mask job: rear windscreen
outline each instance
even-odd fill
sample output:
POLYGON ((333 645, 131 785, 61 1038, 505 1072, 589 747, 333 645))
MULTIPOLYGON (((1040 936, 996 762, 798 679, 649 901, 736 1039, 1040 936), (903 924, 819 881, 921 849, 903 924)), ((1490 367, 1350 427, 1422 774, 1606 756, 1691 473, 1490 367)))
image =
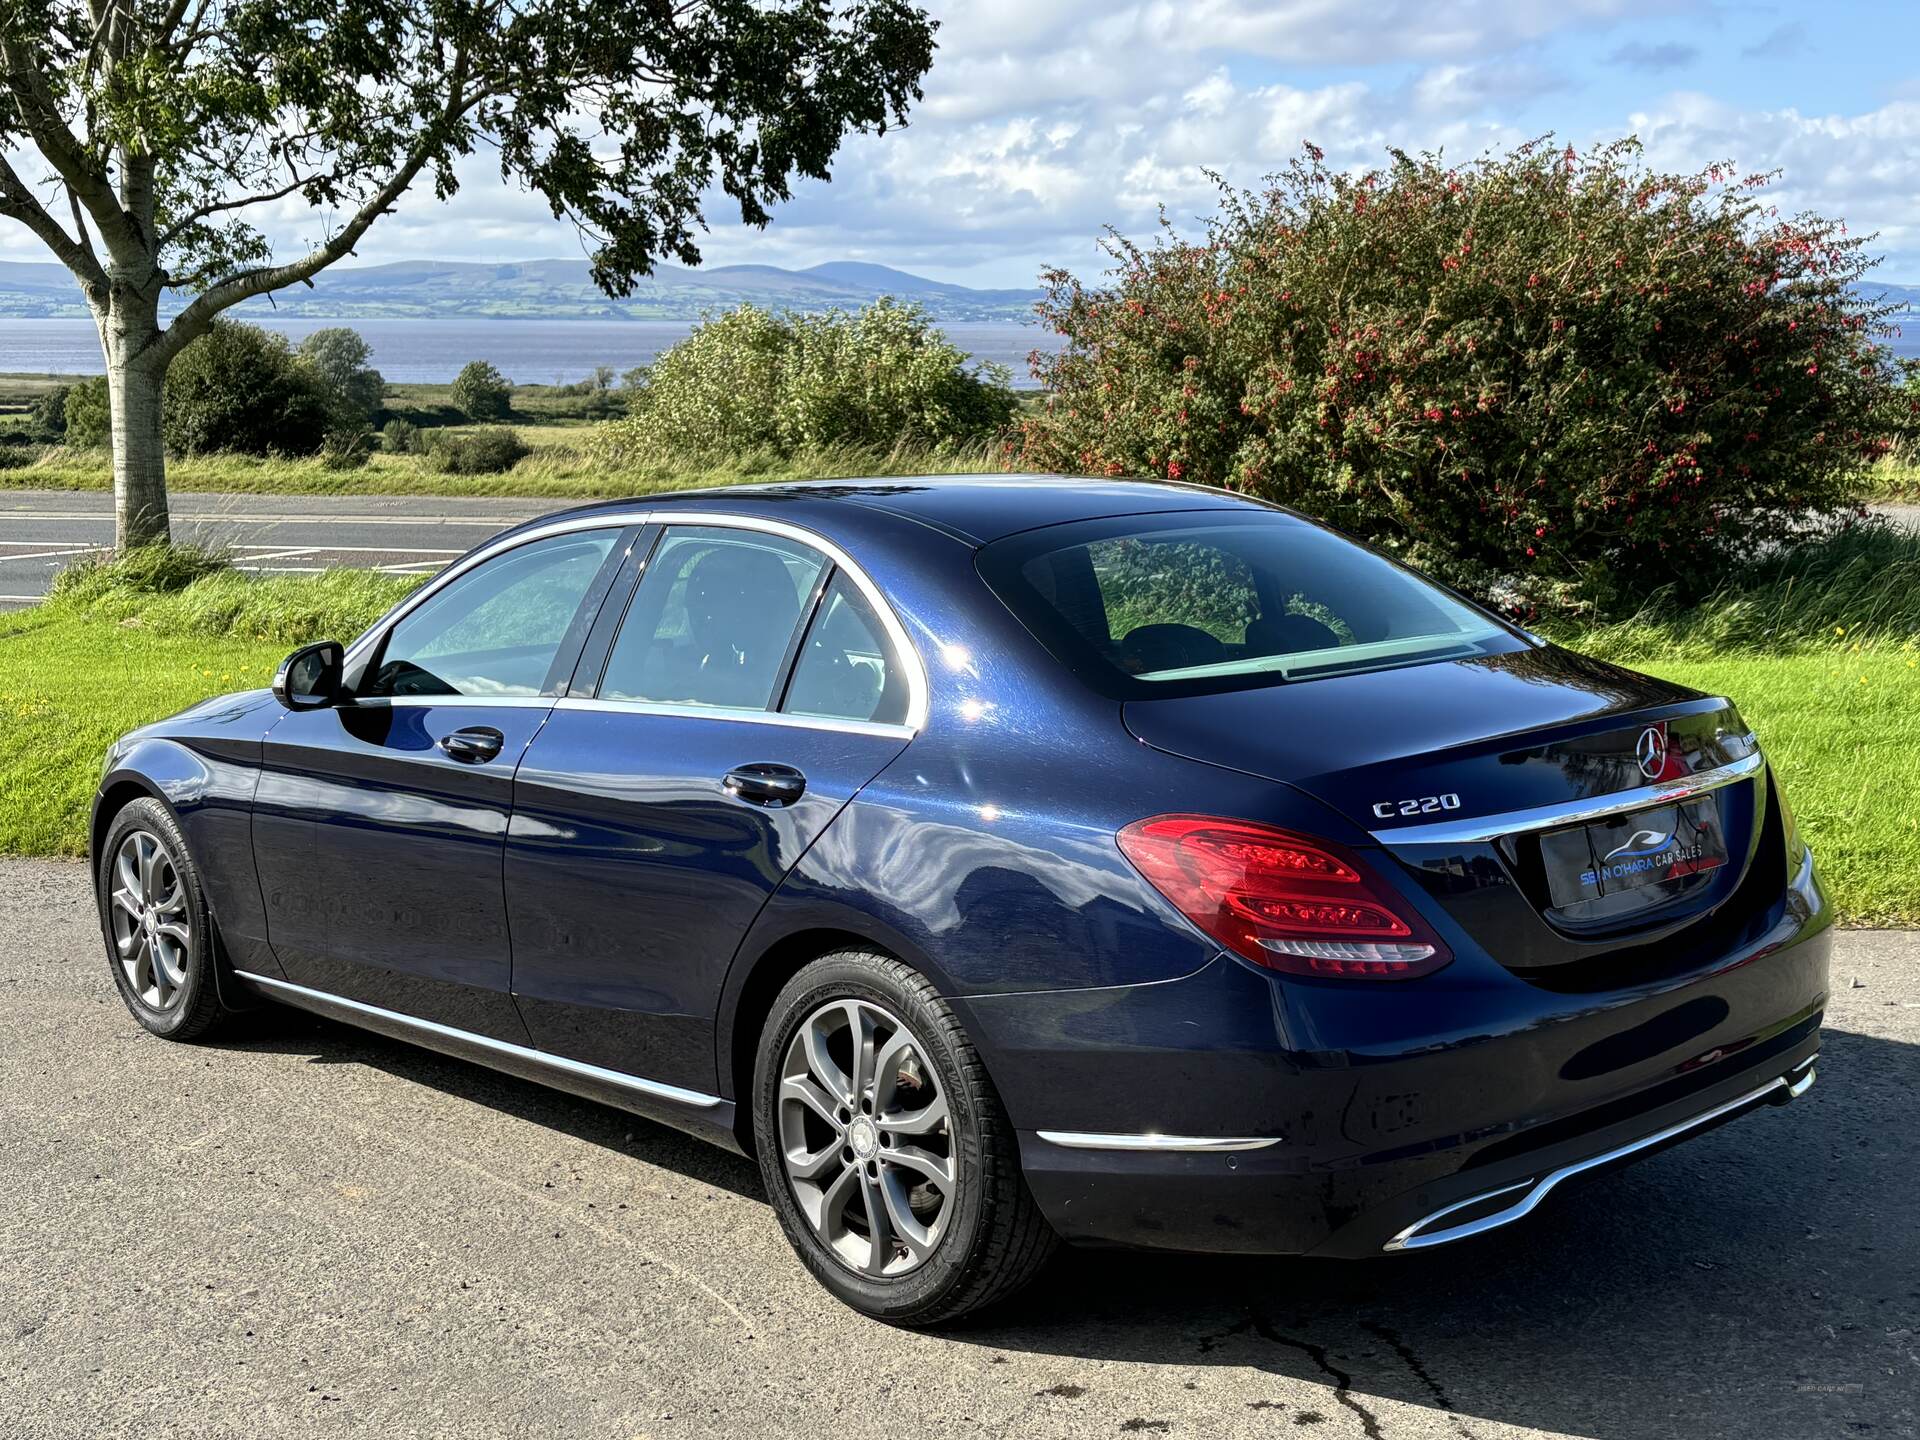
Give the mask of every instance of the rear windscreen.
POLYGON ((1061 661, 1106 693, 1132 698, 1217 691, 1525 648, 1527 642, 1493 617, 1378 555, 1330 532, 1278 512, 1210 511, 1111 518, 1029 531, 985 547, 978 558, 982 575, 1001 598, 1061 661))

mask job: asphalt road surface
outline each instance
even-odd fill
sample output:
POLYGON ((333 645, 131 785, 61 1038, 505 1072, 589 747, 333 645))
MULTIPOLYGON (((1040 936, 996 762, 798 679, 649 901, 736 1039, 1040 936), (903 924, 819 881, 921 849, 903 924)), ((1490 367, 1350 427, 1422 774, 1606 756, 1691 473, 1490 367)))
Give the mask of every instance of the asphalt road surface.
POLYGON ((926 1336, 890 1330, 839 1307, 791 1259, 750 1164, 626 1115, 344 1027, 270 1010, 216 1045, 174 1046, 138 1031, 110 986, 83 869, 69 862, 0 861, 0 1194, 0 1434, 25 1437, 363 1435, 652 1437, 1199 1436, 1424 1437, 1904 1437, 1920 1431, 1920 935, 1843 935, 1820 1080, 1808 1095, 1550 1201, 1523 1229, 1429 1254, 1336 1265, 1070 1252, 1024 1297, 962 1329, 926 1336))
MULTIPOLYGON (((182 494, 172 497, 173 538, 226 549, 241 568, 274 573, 312 573, 331 566, 351 566, 400 573, 430 573, 489 536, 524 519, 567 507, 564 499, 347 496, 271 496, 182 494)), ((0 605, 32 604, 44 595, 59 569, 113 544, 112 496, 104 492, 0 491, 0 605)))
MULTIPOLYGON (((499 497, 265 496, 184 494, 172 497, 174 538, 228 549, 241 568, 274 573, 310 573, 332 566, 352 566, 398 573, 430 573, 496 532, 522 520, 569 506, 565 499, 499 497)), ((0 609, 37 603, 62 567, 111 546, 113 536, 112 497, 103 491, 0 491, 0 609)), ((1920 506, 1878 507, 1898 524, 1920 530, 1920 506)))

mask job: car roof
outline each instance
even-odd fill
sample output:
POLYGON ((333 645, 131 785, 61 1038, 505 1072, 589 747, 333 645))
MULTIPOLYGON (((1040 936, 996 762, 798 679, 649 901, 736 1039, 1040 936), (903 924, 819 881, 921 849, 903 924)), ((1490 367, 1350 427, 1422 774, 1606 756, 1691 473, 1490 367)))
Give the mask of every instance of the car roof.
POLYGON ((1251 498, 1208 487, 1156 481, 1095 479, 1033 474, 984 474, 817 480, 685 490, 581 507, 564 513, 571 515, 643 507, 668 517, 675 508, 825 519, 823 512, 850 505, 908 518, 973 545, 982 545, 1015 533, 1072 521, 1119 515, 1219 509, 1277 509, 1251 498))

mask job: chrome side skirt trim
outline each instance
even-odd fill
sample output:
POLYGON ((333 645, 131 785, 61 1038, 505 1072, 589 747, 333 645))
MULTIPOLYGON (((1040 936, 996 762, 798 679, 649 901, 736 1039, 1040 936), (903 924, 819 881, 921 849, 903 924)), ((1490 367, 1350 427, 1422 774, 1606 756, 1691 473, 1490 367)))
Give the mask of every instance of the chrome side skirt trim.
POLYGON ((1483 843, 1505 836, 1574 824, 1683 799, 1714 790, 1756 774, 1766 762, 1759 751, 1723 766, 1684 777, 1602 796, 1471 819, 1443 820, 1371 831, 1374 840, 1385 845, 1483 843))
POLYGON ((711 1109, 724 1104, 721 1098, 608 1069, 433 1022, 267 976, 235 970, 235 977, 298 1005, 341 1010, 501 1056, 587 1079, 598 1083, 690 1108, 711 1109))
POLYGON ((1442 1208, 1400 1231, 1382 1248, 1389 1252, 1427 1248, 1460 1240, 1511 1224, 1532 1212, 1558 1184, 1574 1176, 1619 1161, 1698 1129, 1735 1111, 1766 1101, 1781 1103, 1804 1094, 1814 1082, 1816 1054, 1789 1072, 1714 1108, 1606 1152, 1557 1168, 1538 1180, 1528 1179, 1477 1195, 1442 1208), (1479 1218, 1437 1230, 1429 1229, 1446 1217, 1507 1195, 1521 1195, 1515 1202, 1479 1218))
POLYGON ((1052 1144, 1071 1149, 1137 1151, 1167 1153, 1215 1153, 1257 1150, 1280 1143, 1279 1137, 1199 1137, 1166 1135, 1151 1133, 1101 1133, 1046 1131, 1035 1131, 1038 1138, 1052 1144))

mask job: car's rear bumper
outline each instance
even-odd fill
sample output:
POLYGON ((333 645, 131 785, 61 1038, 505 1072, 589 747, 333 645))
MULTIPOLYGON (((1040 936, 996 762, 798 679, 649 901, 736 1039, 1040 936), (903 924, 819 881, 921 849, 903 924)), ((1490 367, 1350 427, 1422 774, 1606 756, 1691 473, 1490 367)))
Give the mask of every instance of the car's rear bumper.
POLYGON ((1378 1045, 1314 1050, 1310 1008, 1288 1003, 1287 986, 1228 958, 1183 981, 1066 995, 1003 996, 962 1002, 1020 1135, 1025 1176, 1044 1213, 1068 1241, 1199 1251, 1362 1256, 1434 1244, 1499 1227, 1535 1210, 1553 1191, 1787 1098, 1809 1077, 1827 993, 1830 919, 1809 868, 1800 874, 1775 925, 1701 971, 1629 994, 1551 995, 1510 974, 1460 965, 1382 996, 1378 1045), (1413 986, 1451 977, 1433 996, 1424 1032, 1414 1027, 1413 986))

